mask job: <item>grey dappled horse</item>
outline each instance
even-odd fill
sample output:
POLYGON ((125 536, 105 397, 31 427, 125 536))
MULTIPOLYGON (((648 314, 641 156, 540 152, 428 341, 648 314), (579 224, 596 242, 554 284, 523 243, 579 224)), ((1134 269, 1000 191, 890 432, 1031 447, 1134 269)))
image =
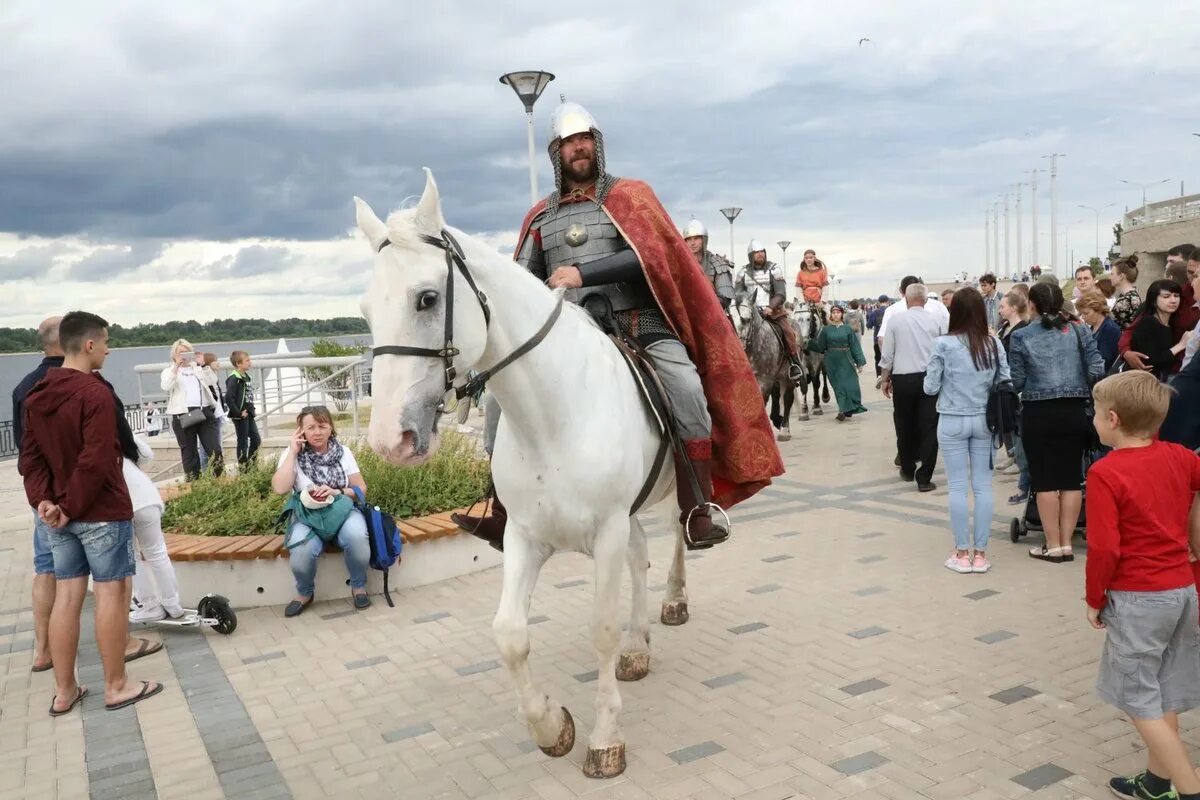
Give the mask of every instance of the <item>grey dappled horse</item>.
MULTIPOLYGON (((822 402, 829 403, 831 399, 829 383, 824 361, 824 354, 805 351, 802 359, 813 394, 813 415, 823 415, 822 402)), ((793 311, 793 321, 799 333, 799 344, 802 350, 807 346, 808 342, 815 340, 823 327, 820 315, 814 307, 806 303, 799 303, 793 311)), ((801 400, 800 421, 809 420, 809 406, 807 396, 807 387, 802 386, 800 393, 801 400)))
MULTIPOLYGON (((789 377, 789 363, 785 346, 769 321, 764 319, 758 309, 745 299, 740 299, 736 306, 737 330, 750 362, 765 403, 769 397, 772 401, 770 418, 781 442, 791 440, 790 417, 795 395, 795 386, 789 377), (781 398, 782 414, 779 409, 781 398)), ((807 374, 800 381, 802 394, 807 383, 807 374)), ((785 324, 792 324, 789 318, 785 324)))

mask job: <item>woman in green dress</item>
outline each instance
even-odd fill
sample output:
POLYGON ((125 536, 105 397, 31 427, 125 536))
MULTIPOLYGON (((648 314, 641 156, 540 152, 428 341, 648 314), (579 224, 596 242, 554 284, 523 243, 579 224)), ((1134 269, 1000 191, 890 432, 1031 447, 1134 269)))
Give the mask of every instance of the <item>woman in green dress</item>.
POLYGON ((866 408, 862 404, 858 374, 865 362, 858 334, 848 325, 844 323, 844 309, 836 304, 829 312, 829 324, 823 327, 816 339, 808 343, 807 349, 826 355, 824 361, 829 380, 834 389, 839 410, 837 417, 838 422, 851 418, 853 414, 865 412, 866 408))

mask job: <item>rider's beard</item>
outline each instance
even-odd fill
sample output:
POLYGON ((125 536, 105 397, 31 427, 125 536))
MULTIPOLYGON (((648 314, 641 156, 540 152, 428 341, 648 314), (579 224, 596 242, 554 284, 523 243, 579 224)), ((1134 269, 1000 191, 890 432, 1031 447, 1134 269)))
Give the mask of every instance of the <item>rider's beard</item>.
POLYGON ((563 172, 565 177, 575 184, 586 185, 596 181, 596 163, 593 158, 582 156, 563 164, 563 172))

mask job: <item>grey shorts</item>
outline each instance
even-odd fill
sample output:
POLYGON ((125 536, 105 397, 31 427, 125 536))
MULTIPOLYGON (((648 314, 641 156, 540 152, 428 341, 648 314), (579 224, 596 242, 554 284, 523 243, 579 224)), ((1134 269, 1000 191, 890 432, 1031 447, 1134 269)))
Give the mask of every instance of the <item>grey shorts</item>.
POLYGON ((1180 712, 1200 706, 1200 625, 1196 587, 1189 587, 1157 592, 1108 591, 1108 604, 1101 613, 1107 630, 1097 681, 1097 694, 1135 719, 1160 719, 1166 712, 1180 712))

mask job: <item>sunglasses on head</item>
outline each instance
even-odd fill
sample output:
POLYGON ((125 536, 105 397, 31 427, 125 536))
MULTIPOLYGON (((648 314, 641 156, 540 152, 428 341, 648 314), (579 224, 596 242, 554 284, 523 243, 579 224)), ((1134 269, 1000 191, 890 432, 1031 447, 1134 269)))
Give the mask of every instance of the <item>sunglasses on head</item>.
POLYGON ((315 406, 306 406, 301 409, 300 414, 305 415, 318 412, 322 412, 326 414, 330 413, 327 407, 322 405, 317 405, 315 406))

